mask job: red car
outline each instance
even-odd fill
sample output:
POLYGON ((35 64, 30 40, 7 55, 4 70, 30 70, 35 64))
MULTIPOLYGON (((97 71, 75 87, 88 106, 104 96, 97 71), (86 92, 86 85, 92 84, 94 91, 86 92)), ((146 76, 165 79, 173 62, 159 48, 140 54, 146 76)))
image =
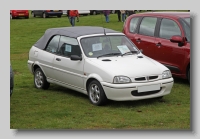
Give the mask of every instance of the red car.
POLYGON ((10 10, 10 19, 12 19, 22 17, 28 19, 29 17, 29 11, 27 10, 10 10))
POLYGON ((145 13, 133 14, 127 18, 124 24, 122 32, 140 49, 142 49, 143 54, 161 63, 170 69, 173 75, 177 77, 190 80, 190 12, 147 12, 145 13))

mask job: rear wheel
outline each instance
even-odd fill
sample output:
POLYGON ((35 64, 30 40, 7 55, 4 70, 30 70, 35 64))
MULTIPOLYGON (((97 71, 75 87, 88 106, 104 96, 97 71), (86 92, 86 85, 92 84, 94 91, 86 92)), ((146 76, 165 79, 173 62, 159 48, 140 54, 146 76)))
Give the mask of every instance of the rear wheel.
POLYGON ((96 11, 93 11, 93 15, 96 15, 97 14, 96 11))
POLYGON ((88 85, 88 93, 89 99, 91 103, 98 106, 103 105, 107 102, 107 98, 101 85, 98 81, 94 80, 88 85))
POLYGON ((47 82, 46 77, 43 72, 40 68, 37 68, 34 73, 34 83, 36 88, 41 89, 48 89, 50 85, 51 84, 47 82))
POLYGON ((46 13, 43 13, 42 17, 45 18, 47 17, 46 13))
POLYGON ((32 14, 32 17, 36 17, 35 16, 34 12, 30 13, 32 14))

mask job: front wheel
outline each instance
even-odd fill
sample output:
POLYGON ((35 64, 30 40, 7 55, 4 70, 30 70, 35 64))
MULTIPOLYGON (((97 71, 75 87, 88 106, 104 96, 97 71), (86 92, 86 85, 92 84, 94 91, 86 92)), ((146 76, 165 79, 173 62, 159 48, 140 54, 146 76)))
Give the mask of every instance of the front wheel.
POLYGON ((107 102, 107 98, 101 85, 98 81, 94 80, 89 84, 88 89, 88 91, 89 99, 91 103, 98 106, 103 105, 107 102))
POLYGON ((32 14, 32 17, 36 17, 34 13, 35 12, 30 13, 32 14))
POLYGON ((46 77, 43 72, 40 68, 37 68, 34 73, 34 83, 36 88, 41 89, 48 89, 50 84, 50 83, 47 82, 46 77))

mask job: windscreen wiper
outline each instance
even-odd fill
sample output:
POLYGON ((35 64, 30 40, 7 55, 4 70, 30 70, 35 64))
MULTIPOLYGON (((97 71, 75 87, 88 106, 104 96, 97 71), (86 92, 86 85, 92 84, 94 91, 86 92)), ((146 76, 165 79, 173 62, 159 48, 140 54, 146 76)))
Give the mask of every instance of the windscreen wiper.
POLYGON ((97 58, 101 57, 110 56, 120 55, 120 53, 107 53, 109 54, 104 54, 97 57, 97 58))
POLYGON ((138 54, 138 51, 131 51, 127 52, 123 54, 120 55, 123 56, 129 54, 134 54, 134 53, 138 54))

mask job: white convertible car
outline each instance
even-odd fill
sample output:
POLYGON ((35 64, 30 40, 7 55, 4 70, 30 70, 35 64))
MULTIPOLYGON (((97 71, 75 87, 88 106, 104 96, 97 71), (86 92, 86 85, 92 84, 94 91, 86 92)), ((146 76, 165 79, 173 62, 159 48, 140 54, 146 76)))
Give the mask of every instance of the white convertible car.
POLYGON ((124 101, 128 101, 163 97, 165 95, 170 94, 174 81, 168 68, 154 60, 142 54, 140 50, 122 33, 117 31, 101 27, 79 26, 75 27, 50 28, 44 34, 31 48, 29 52, 28 68, 34 76, 35 88, 48 89, 50 83, 66 87, 88 95, 92 104, 97 105, 101 105, 106 104, 107 100, 124 101))

